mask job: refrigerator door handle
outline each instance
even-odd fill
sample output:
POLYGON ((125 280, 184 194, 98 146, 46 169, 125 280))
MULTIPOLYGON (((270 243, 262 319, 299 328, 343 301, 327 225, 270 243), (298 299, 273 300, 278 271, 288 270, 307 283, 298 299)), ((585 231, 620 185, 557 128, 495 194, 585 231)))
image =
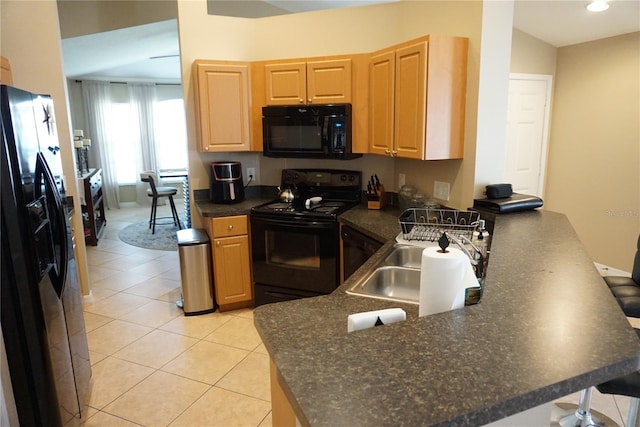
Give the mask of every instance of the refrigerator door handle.
POLYGON ((54 246, 59 247, 59 256, 55 256, 56 264, 55 268, 50 271, 51 279, 56 292, 61 298, 64 287, 66 281, 68 252, 67 239, 68 239, 65 215, 60 193, 57 188, 53 175, 42 153, 38 153, 36 158, 35 179, 35 189, 36 197, 40 197, 42 190, 41 184, 44 179, 44 184, 49 213, 52 226, 52 233, 54 241, 54 246))

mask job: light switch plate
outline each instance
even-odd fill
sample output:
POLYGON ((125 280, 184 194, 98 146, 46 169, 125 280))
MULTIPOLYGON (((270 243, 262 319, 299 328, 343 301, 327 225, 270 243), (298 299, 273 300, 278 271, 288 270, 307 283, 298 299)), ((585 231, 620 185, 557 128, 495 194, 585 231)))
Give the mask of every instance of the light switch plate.
POLYGON ((437 200, 438 199, 446 201, 449 201, 450 187, 450 183, 446 182, 434 181, 434 196, 437 200))

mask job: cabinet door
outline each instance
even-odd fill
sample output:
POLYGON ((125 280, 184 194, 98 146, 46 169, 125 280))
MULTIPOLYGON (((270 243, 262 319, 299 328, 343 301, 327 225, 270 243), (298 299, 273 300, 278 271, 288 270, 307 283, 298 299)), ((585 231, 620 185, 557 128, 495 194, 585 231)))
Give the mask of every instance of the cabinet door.
POLYGON ((342 59, 340 60, 335 60, 315 61, 307 63, 307 98, 306 102, 310 104, 320 104, 351 103, 352 98, 351 89, 352 84, 351 71, 351 59, 342 59))
POLYGON ((247 235, 238 236, 214 239, 213 246, 214 276, 214 284, 217 302, 223 310, 225 305, 252 301, 253 296, 250 272, 250 262, 249 243, 247 235))
POLYGON ((374 54, 371 58, 369 66, 370 83, 369 88, 369 152, 375 154, 390 154, 393 146, 394 128, 394 101, 395 79, 395 51, 391 50, 374 54))
POLYGON ((395 148, 398 157, 402 157, 418 159, 423 159, 425 150, 426 106, 427 62, 427 42, 422 42, 396 50, 396 78, 395 101, 395 123, 394 136, 395 148))
POLYGON ((265 64, 265 77, 266 101, 268 105, 287 105, 304 104, 307 97, 306 88, 306 62, 291 62, 293 63, 265 64))
POLYGON ((198 106, 199 110, 200 147, 202 152, 224 152, 249 151, 251 147, 250 140, 249 89, 249 65, 244 63, 233 64, 229 63, 219 63, 207 61, 196 61, 195 66, 196 70, 198 106))

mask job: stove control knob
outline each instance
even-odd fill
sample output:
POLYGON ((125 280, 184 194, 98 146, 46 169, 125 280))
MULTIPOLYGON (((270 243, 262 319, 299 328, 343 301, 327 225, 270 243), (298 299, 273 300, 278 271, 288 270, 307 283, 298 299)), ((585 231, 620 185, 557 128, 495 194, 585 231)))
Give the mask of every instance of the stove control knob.
POLYGON ((355 177, 354 175, 350 175, 349 177, 349 181, 351 182, 355 181, 355 177))
POLYGON ((343 182, 347 180, 347 175, 341 175, 341 176, 340 178, 342 182, 343 180, 343 182))

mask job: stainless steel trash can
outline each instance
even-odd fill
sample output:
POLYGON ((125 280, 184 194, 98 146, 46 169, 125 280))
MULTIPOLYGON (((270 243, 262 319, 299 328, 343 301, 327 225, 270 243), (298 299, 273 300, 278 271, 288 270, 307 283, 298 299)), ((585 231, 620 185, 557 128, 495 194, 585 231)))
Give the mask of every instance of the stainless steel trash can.
POLYGON ((204 229, 190 229, 177 230, 177 235, 180 264, 182 288, 182 299, 176 303, 183 309, 185 315, 194 315, 207 313, 215 311, 216 307, 213 289, 211 265, 211 255, 210 240, 204 229))

